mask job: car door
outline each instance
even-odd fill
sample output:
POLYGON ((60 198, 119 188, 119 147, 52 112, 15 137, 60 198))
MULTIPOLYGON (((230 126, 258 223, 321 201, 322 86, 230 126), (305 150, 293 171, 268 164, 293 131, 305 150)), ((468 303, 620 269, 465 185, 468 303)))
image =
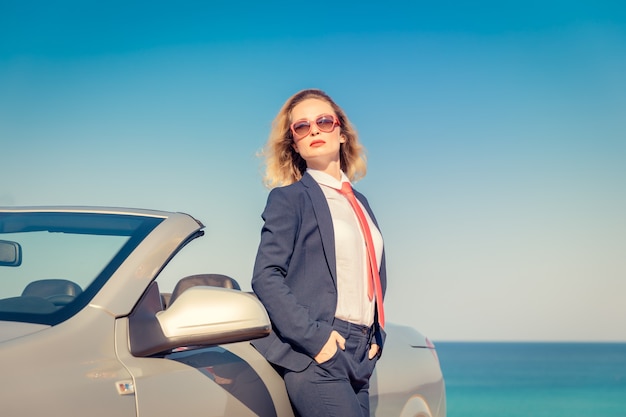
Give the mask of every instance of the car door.
MULTIPOLYGON (((218 333, 207 330, 213 340, 227 340, 240 341, 221 345, 209 342, 189 347, 180 336, 170 340, 164 335, 164 330, 155 317, 162 313, 166 314, 176 307, 189 309, 195 323, 183 322, 182 327, 196 328, 196 333, 201 333, 200 327, 210 328, 213 322, 210 310, 200 310, 208 305, 222 303, 215 311, 222 311, 226 307, 232 307, 232 312, 215 320, 216 327, 221 329, 224 323, 237 322, 242 310, 246 310, 246 302, 259 309, 263 309, 255 298, 239 291, 202 287, 194 288, 184 295, 194 293, 199 299, 187 299, 183 296, 176 301, 167 312, 163 311, 157 283, 153 283, 136 306, 130 316, 116 319, 116 348, 119 359, 133 376, 128 382, 129 392, 135 399, 139 416, 169 416, 173 415, 202 416, 240 416, 293 417, 282 379, 244 337, 236 333, 261 335, 247 331, 245 327, 236 327, 234 334, 226 331, 227 339, 218 333)), ((259 311, 265 315, 263 310, 252 308, 252 319, 259 311)), ((241 323, 250 322, 245 317, 241 323)))

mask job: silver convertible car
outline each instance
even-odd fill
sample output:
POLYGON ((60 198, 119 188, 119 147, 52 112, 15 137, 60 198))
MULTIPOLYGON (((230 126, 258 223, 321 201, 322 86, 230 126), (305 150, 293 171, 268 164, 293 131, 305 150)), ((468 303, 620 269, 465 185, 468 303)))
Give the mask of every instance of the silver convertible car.
MULTIPOLYGON (((68 207, 28 208, 0 207, 0 412, 2 416, 210 416, 294 416, 281 377, 250 344, 250 340, 267 336, 271 326, 266 312, 254 295, 241 289, 234 279, 218 274, 201 274, 177 278, 171 292, 161 292, 159 285, 168 265, 192 241, 203 236, 203 224, 187 214, 144 210, 68 207)), ((386 348, 371 382, 371 415, 389 417, 444 417, 446 413, 444 382, 434 347, 426 338, 412 328, 388 324, 386 348)))

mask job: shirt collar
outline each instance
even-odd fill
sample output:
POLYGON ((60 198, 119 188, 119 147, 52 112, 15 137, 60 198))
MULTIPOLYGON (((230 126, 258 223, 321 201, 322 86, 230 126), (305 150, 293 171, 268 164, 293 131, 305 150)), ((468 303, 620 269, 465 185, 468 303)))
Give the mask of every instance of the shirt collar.
POLYGON ((342 170, 341 173, 341 182, 332 176, 322 171, 307 168, 306 170, 313 178, 318 184, 330 187, 335 189, 340 190, 343 182, 350 182, 348 178, 342 170))

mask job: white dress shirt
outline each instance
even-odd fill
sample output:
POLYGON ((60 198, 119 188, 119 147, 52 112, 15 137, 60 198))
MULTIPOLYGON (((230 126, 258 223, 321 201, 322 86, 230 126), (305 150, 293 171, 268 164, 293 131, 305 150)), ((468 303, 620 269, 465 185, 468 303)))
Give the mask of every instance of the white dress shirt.
MULTIPOLYGON (((349 182, 347 176, 342 172, 342 180, 339 181, 330 175, 318 170, 307 169, 308 173, 313 177, 320 186, 327 200, 333 224, 337 265, 337 282, 338 302, 335 317, 350 322, 362 325, 371 326, 374 320, 375 300, 370 301, 367 293, 368 289, 369 269, 367 250, 365 244, 365 240, 355 212, 346 197, 339 193, 342 182, 349 182)), ((377 267, 380 268, 383 248, 383 241, 381 233, 372 221, 367 211, 359 202, 368 221, 375 249, 377 261, 377 267)))

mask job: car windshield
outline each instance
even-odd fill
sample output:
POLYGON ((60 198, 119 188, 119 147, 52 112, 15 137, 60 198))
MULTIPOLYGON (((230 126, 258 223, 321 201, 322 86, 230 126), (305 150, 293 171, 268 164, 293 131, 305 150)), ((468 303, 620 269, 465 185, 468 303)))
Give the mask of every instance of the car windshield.
POLYGON ((27 322, 53 325, 62 322, 73 315, 87 304, 137 245, 161 222, 163 218, 114 214, 71 212, 0 212, 0 320, 27 322))

